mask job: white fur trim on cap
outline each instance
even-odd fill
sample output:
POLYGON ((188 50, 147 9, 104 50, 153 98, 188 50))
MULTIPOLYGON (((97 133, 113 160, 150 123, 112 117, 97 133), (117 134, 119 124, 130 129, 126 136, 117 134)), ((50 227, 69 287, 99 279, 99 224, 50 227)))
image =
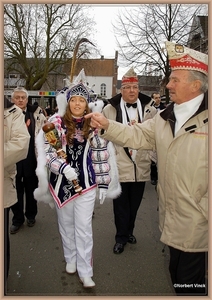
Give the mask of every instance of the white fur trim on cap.
POLYGON ((56 97, 56 101, 58 109, 58 112, 59 116, 63 117, 65 113, 67 105, 67 100, 66 91, 58 93, 56 97))

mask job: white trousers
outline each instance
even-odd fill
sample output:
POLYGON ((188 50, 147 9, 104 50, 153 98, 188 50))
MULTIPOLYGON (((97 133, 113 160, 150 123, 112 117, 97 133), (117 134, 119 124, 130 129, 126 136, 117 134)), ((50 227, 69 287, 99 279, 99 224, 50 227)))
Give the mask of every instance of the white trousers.
POLYGON ((94 207, 96 194, 96 190, 95 188, 83 195, 81 195, 74 200, 71 201, 61 208, 60 209, 56 206, 58 218, 59 231, 61 236, 62 240, 64 255, 66 263, 76 263, 79 277, 93 277, 93 259, 92 255, 93 245, 92 218, 94 207))

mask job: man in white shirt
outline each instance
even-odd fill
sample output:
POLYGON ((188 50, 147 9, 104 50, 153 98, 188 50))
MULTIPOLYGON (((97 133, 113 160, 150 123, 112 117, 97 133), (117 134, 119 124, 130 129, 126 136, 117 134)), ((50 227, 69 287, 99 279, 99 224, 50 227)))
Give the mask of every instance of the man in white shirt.
MULTIPOLYGON (((150 157, 147 150, 136 150, 129 147, 121 147, 118 145, 114 144, 116 151, 116 156, 119 175, 119 180, 122 188, 122 192, 120 196, 113 200, 114 219, 116 228, 115 240, 116 242, 113 248, 114 254, 119 254, 123 252, 124 248, 127 243, 134 244, 138 241, 133 234, 137 212, 141 203, 145 187, 145 182, 150 180, 150 157)), ((109 119, 115 120, 123 124, 130 126, 144 122, 148 119, 153 117, 157 112, 150 97, 139 92, 139 87, 137 75, 132 68, 122 77, 121 93, 109 100, 109 104, 103 109, 103 114, 109 119)))

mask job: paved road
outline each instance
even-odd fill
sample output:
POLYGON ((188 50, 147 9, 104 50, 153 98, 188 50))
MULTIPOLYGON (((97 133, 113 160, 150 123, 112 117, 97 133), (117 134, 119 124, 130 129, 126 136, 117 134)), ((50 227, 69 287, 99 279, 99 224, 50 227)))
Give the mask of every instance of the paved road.
POLYGON ((133 245, 127 244, 123 253, 119 255, 113 254, 114 237, 115 231, 112 208, 112 202, 106 202, 102 205, 96 202, 95 209, 95 215, 93 219, 94 247, 93 251, 94 263, 94 274, 93 278, 96 284, 94 289, 84 289, 76 274, 72 275, 68 275, 65 271, 65 264, 60 237, 58 232, 56 211, 45 204, 39 203, 38 207, 39 211, 35 227, 30 228, 24 225, 18 233, 14 235, 10 235, 11 247, 11 263, 8 281, 8 291, 7 296, 169 296, 174 295, 168 271, 169 252, 167 247, 163 253, 162 251, 164 246, 159 240, 160 235, 158 225, 157 197, 153 186, 147 182, 143 199, 138 214, 134 233, 137 239, 137 244, 133 245))

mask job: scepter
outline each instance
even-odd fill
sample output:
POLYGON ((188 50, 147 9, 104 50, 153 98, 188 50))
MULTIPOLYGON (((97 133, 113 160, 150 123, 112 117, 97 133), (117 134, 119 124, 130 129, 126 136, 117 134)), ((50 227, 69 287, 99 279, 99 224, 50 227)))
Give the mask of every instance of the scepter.
MULTIPOLYGON (((45 134, 45 136, 50 145, 54 147, 56 150, 58 157, 59 157, 65 160, 67 159, 67 155, 63 149, 62 148, 62 143, 59 137, 56 129, 54 123, 53 123, 48 122, 44 124, 42 128, 45 134)), ((72 180, 75 192, 81 194, 82 190, 82 187, 81 187, 76 179, 72 180)))

